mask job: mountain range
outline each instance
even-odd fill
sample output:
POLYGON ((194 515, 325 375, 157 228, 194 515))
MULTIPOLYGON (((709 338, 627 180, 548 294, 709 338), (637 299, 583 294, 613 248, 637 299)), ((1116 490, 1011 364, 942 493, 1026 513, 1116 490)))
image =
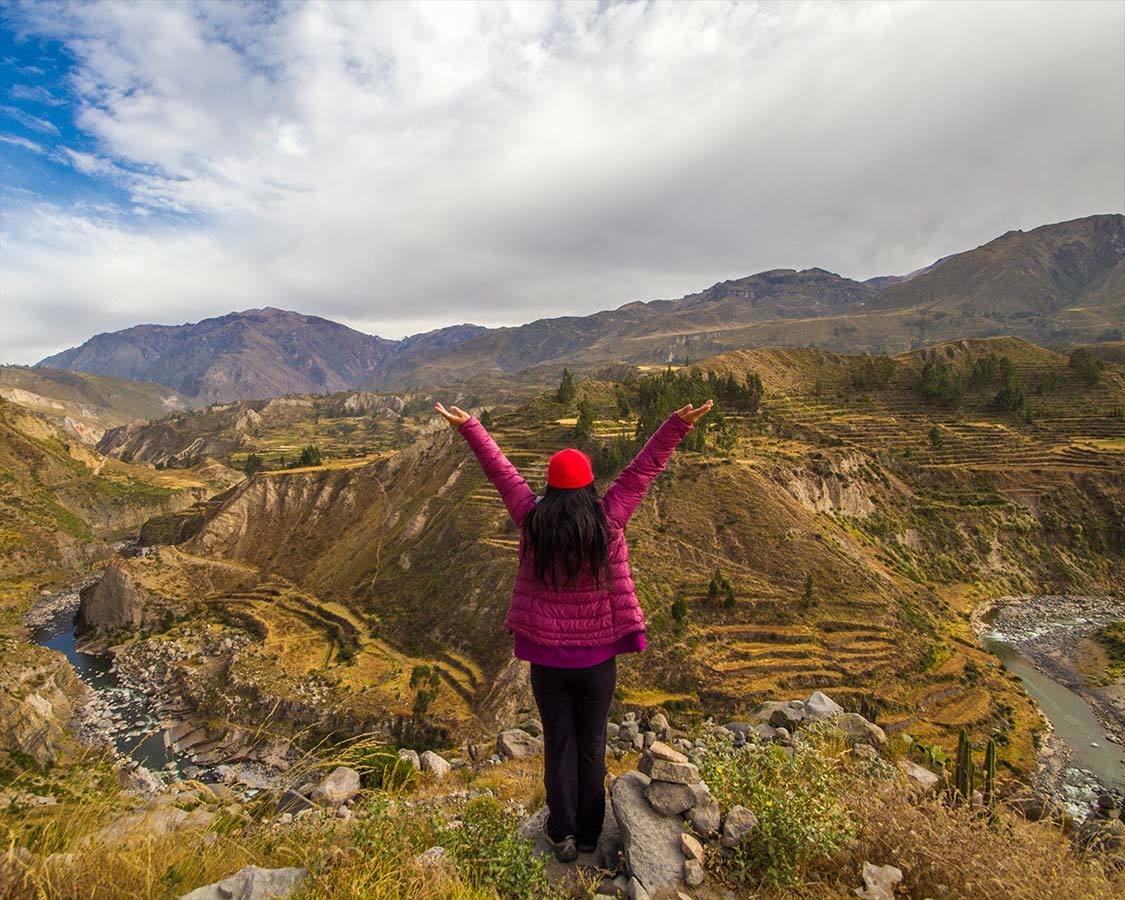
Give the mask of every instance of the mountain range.
POLYGON ((769 345, 814 346, 839 352, 898 352, 950 339, 1010 334, 1053 345, 1094 341, 1125 321, 1125 215, 1110 213, 1005 234, 980 247, 946 257, 909 275, 854 280, 820 269, 777 269, 723 282, 678 299, 635 302, 590 315, 549 318, 514 327, 452 326, 394 341, 369 335, 320 317, 265 307, 174 326, 144 325, 97 335, 80 346, 43 359, 37 366, 157 382, 204 403, 302 393, 325 393, 356 388, 406 388, 460 380, 482 374, 511 374, 542 365, 595 368, 610 361, 650 364, 680 362, 734 349, 769 345))

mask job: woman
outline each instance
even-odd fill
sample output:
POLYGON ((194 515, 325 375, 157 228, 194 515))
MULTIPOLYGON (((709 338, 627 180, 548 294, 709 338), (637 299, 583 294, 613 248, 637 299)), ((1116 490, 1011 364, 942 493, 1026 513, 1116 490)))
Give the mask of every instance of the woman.
POLYGON ((545 783, 549 816, 544 829, 559 861, 567 863, 596 847, 605 814, 605 748, 607 716, 616 683, 616 654, 645 650, 645 626, 628 563, 624 527, 684 436, 713 405, 710 400, 696 409, 690 403, 668 417, 600 499, 597 494, 590 459, 578 449, 563 449, 549 458, 545 495, 537 497, 478 420, 454 406, 435 405, 435 410, 462 433, 521 532, 518 572, 505 625, 514 635, 514 654, 531 664, 531 684, 544 729, 545 783))

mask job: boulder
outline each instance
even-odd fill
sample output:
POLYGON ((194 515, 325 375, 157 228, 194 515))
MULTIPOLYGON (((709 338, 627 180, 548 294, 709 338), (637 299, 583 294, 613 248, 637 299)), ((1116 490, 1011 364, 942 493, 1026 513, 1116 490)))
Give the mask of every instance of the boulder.
POLYGON ((720 843, 723 848, 734 848, 757 827, 758 822, 753 812, 739 804, 729 810, 723 823, 720 843))
POLYGON ((337 807, 356 796, 360 790, 360 776, 357 771, 349 767, 340 766, 336 768, 315 787, 310 794, 310 799, 321 806, 332 807, 337 807))
POLYGON ((681 762, 662 758, 653 755, 651 751, 646 751, 642 757, 638 767, 641 772, 654 780, 685 784, 697 784, 700 780, 698 769, 694 764, 686 761, 681 762))
POLYGON ((277 813, 286 813, 295 814, 304 810, 315 808, 315 804, 310 798, 298 791, 293 789, 287 789, 282 794, 277 803, 276 808, 277 813))
POLYGON ((894 900, 894 887, 904 878, 901 869, 891 865, 877 866, 865 861, 863 868, 862 875, 865 887, 856 889, 855 894, 863 900, 894 900))
POLYGON ((451 771, 451 765, 443 757, 432 751, 427 750, 420 754, 419 760, 421 770, 432 774, 439 780, 443 779, 451 771))
POLYGON ((662 815, 668 816, 680 814, 709 798, 705 787, 702 783, 686 784, 652 780, 645 790, 646 797, 655 809, 662 815))
POLYGON ((775 709, 768 720, 768 724, 775 728, 784 728, 791 732, 804 720, 806 714, 803 709, 787 705, 775 709))
MULTIPOLYGON (((787 703, 780 701, 764 701, 757 706, 750 714, 753 723, 766 722, 768 723, 774 712, 778 709, 786 707, 787 703)), ((728 723, 727 728, 732 727, 728 723)))
POLYGON ((675 762, 684 763, 688 762, 688 758, 682 753, 661 741, 655 741, 648 749, 650 754, 655 758, 675 762))
POLYGON ((815 690, 804 703, 805 721, 812 722, 822 721, 844 712, 842 707, 823 693, 815 690))
POLYGON ((611 804, 622 835, 626 863, 630 872, 647 894, 654 894, 661 891, 673 891, 680 886, 685 858, 681 846, 682 822, 678 818, 662 816, 652 808, 644 793, 651 780, 642 772, 632 771, 615 778, 610 787, 611 804))
POLYGON ((281 900, 290 896, 307 876, 306 870, 301 868, 264 869, 253 865, 248 865, 226 879, 194 890, 183 896, 179 900, 281 900))
POLYGON ((909 782, 927 792, 935 788, 940 780, 938 776, 929 770, 909 760, 900 761, 900 767, 909 782))
POLYGON ((418 771, 421 767, 419 755, 414 749, 404 748, 398 751, 398 758, 407 762, 412 766, 414 770, 418 771))
POLYGON ((718 833, 721 825, 721 812, 718 802, 708 799, 690 808, 687 812, 688 821, 695 832, 705 837, 712 837, 718 833))
POLYGON ((537 755, 543 751, 543 740, 530 734, 522 729, 508 729, 498 733, 496 741, 496 753, 504 759, 521 759, 537 755))
POLYGON ((855 713, 843 713, 835 717, 834 725, 842 731, 848 743, 853 746, 857 744, 865 743, 874 747, 881 753, 886 749, 887 739, 884 730, 855 713))
POLYGON ((664 740, 670 735, 670 724, 666 716, 662 713, 657 713, 650 718, 649 725, 650 729, 654 731, 659 740, 664 740))
POLYGON ((698 887, 704 881, 704 870, 702 864, 694 859, 689 859, 684 862, 683 876, 683 880, 688 887, 698 887))

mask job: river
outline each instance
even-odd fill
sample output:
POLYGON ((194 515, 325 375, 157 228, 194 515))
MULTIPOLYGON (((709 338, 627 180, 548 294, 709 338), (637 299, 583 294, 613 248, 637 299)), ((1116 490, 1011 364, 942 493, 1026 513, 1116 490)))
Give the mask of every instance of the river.
POLYGON ((998 657, 1011 672, 1016 675, 1050 722, 1055 736, 1065 744, 1069 758, 1062 768, 1058 786, 1060 798, 1075 816, 1085 817, 1098 793, 1107 788, 1125 795, 1125 748, 1107 738, 1107 728, 1100 722, 1086 699, 1047 673, 1032 660, 1044 658, 1036 651, 1055 642, 1072 642, 1076 636, 1086 634, 1114 616, 1065 615, 1057 616, 1044 615, 1044 610, 1026 606, 1024 600, 1018 618, 1005 616, 1006 605, 997 607, 981 619, 986 628, 981 635, 981 645, 998 657))
POLYGON ((122 685, 114 669, 112 656, 107 653, 84 653, 76 648, 75 622, 81 585, 75 585, 41 600, 27 617, 33 643, 61 652, 70 662, 79 678, 92 689, 92 697, 83 717, 84 730, 109 740, 121 754, 130 757, 150 769, 167 775, 178 776, 181 763, 165 744, 163 726, 154 712, 150 699, 142 693, 122 685))

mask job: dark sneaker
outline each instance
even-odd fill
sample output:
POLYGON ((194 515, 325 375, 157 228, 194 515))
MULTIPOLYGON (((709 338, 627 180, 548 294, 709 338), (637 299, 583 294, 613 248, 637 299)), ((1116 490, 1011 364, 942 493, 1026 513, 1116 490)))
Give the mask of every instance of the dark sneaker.
POLYGON ((595 851, 598 845, 596 840, 591 842, 583 841, 579 840, 576 845, 579 853, 591 853, 595 851))
POLYGON ((547 829, 547 823, 545 820, 543 829, 543 833, 549 845, 553 848, 556 858, 561 863, 566 864, 576 861, 579 852, 574 835, 568 835, 560 840, 553 839, 547 829))
POLYGON ((556 843, 554 847, 556 859, 561 863, 566 864, 574 862, 578 856, 578 850, 574 836, 568 836, 556 843))

